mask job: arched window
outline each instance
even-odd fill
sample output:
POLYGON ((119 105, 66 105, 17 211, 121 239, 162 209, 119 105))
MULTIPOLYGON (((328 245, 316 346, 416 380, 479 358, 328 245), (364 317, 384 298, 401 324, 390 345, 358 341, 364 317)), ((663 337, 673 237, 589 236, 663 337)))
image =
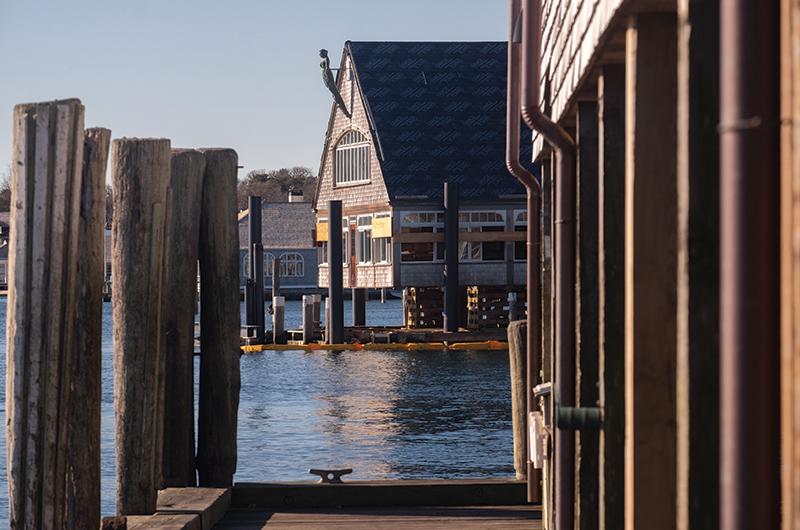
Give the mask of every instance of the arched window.
POLYGON ((336 146, 335 157, 335 185, 343 185, 357 183, 370 182, 370 146, 368 138, 360 132, 355 130, 351 130, 343 134, 336 146))
POLYGON ((282 277, 304 277, 304 260, 302 255, 298 253, 285 253, 280 256, 280 268, 282 277))
POLYGON ((272 277, 272 271, 273 263, 275 258, 272 253, 264 253, 264 273, 265 277, 272 277))

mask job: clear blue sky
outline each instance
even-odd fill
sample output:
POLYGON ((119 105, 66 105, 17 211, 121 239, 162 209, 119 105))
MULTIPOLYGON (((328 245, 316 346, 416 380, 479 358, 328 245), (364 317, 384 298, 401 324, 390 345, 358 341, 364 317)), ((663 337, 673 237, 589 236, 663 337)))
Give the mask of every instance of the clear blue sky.
POLYGON ((0 0, 0 173, 10 164, 13 105, 19 103, 79 96, 86 108, 86 125, 111 128, 113 136, 168 137, 176 147, 219 146, 236 148, 243 169, 239 176, 252 169, 304 165, 317 171, 331 100, 322 82, 318 65, 318 50, 326 47, 337 65, 344 40, 505 40, 508 3, 504 0, 161 0, 70 0, 66 1, 0 0))

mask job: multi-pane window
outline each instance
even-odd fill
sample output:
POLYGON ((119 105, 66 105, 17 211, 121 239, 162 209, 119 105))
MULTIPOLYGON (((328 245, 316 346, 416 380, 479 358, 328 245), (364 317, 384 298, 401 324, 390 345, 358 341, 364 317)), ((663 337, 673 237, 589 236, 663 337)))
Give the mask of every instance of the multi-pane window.
MULTIPOLYGON (((459 217, 459 232, 503 232, 505 228, 505 217, 503 213, 492 211, 475 211, 471 212, 460 212, 459 217)), ((501 261, 505 259, 505 241, 459 241, 459 261, 501 261)))
POLYGON ((272 271, 274 266, 275 256, 271 253, 264 253, 264 273, 265 277, 272 277, 272 271))
POLYGON ((357 229, 358 233, 357 238, 356 255, 358 264, 372 263, 372 215, 366 215, 364 216, 359 216, 357 220, 357 229))
MULTIPOLYGON (((382 232, 379 226, 377 229, 373 231, 373 235, 379 235, 382 237, 373 237, 372 246, 373 244, 373 261, 376 263, 391 263, 392 238, 387 236, 387 232, 385 228, 382 232)), ((374 215, 375 223, 376 224, 383 222, 391 223, 390 213, 378 213, 374 215)))
POLYGON ((302 254, 290 252, 281 254, 280 259, 280 272, 282 277, 300 277, 304 276, 304 260, 302 254))
MULTIPOLYGON (((527 211, 515 211, 514 216, 514 232, 527 232, 527 224, 528 220, 527 211)), ((527 245, 526 241, 514 241, 514 260, 519 261, 525 261, 527 258, 527 245)))
MULTIPOLYGON (((429 233, 442 232, 444 227, 444 212, 408 212, 401 217, 401 233, 429 233)), ((409 242, 401 244, 401 262, 427 262, 444 259, 444 244, 431 242, 409 242)))
POLYGON ((370 146, 368 138, 360 132, 355 130, 350 130, 343 135, 336 146, 335 155, 335 185, 340 185, 369 182, 370 178, 370 146))

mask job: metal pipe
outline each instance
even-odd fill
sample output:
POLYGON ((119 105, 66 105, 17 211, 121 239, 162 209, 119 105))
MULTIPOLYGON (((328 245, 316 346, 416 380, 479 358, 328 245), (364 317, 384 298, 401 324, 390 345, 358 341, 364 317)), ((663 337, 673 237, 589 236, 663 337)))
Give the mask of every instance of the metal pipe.
MULTIPOLYGON (((575 395, 575 208, 576 201, 575 148, 573 140, 563 128, 542 113, 539 107, 540 93, 539 89, 541 54, 541 0, 523 0, 522 17, 522 73, 521 114, 527 125, 540 133, 547 142, 554 148, 556 157, 556 197, 554 225, 555 250, 554 259, 556 312, 555 317, 555 400, 560 406, 574 407, 575 395)), ((555 527, 561 529, 572 528, 574 517, 574 460, 575 440, 573 432, 556 429, 554 434, 555 480, 555 527)))
MULTIPOLYGON (((533 389, 538 382, 541 339, 540 286, 539 261, 540 205, 541 187, 535 176, 522 165, 519 158, 521 121, 520 94, 521 89, 520 76, 520 45, 515 35, 517 27, 521 23, 520 0, 510 0, 510 21, 507 68, 506 164, 508 171, 522 183, 527 192, 527 245, 526 249, 527 271, 527 302, 526 372, 526 419, 537 407, 533 389)), ((537 484, 535 471, 530 453, 527 459, 528 497, 529 503, 537 499, 537 484)), ((525 443, 526 449, 530 452, 530 443, 525 443)))
POLYGON ((722 529, 778 528, 780 524, 780 402, 779 353, 780 349, 779 220, 779 57, 779 3, 748 0, 731 0, 721 4, 720 33, 720 258, 720 520, 722 529))

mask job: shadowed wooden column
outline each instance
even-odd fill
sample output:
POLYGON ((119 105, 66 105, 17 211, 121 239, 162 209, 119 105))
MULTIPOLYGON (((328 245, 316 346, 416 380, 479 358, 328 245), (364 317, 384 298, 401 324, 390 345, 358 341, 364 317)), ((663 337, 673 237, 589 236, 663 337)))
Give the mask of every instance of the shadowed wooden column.
POLYGON ((202 185, 206 159, 198 150, 174 149, 171 154, 171 174, 168 193, 167 212, 164 298, 162 304, 162 331, 165 344, 166 379, 164 411, 163 487, 196 486, 193 385, 194 363, 194 320, 197 286, 197 269, 202 185))
MULTIPOLYGON (((73 462, 69 453, 70 409, 73 390, 73 367, 79 357, 74 323, 77 315, 81 185, 83 156, 83 124, 84 108, 78 99, 18 105, 14 109, 9 292, 8 300, 6 389, 9 523, 12 529, 68 528, 65 516, 70 495, 67 491, 66 476, 73 462)), ((91 488, 90 483, 77 486, 91 488)))
POLYGON ((233 149, 200 149, 207 161, 203 183, 199 252, 201 281, 201 347, 197 463, 200 486, 222 487, 232 485, 237 459, 237 422, 240 386, 239 344, 240 339, 239 280, 239 243, 236 194, 238 157, 233 149))
POLYGON ((117 511, 119 515, 150 514, 156 510, 157 490, 161 482, 163 403, 164 353, 161 332, 161 310, 164 269, 164 246, 165 210, 170 172, 170 141, 166 139, 146 139, 124 138, 113 141, 112 148, 113 208, 112 235, 113 246, 112 265, 116 431, 117 447, 117 511))
POLYGON ((624 273, 625 223, 625 172, 624 161, 625 65, 605 65, 598 80, 598 134, 599 138, 598 211, 598 343, 599 398, 603 414, 603 427, 600 432, 599 445, 599 529, 614 530, 624 527, 624 449, 625 427, 624 334, 624 304, 625 284, 624 273))
MULTIPOLYGON (((580 407, 598 407, 598 391, 598 185, 598 104, 593 101, 578 102, 577 137, 577 247, 576 347, 576 404, 580 407)), ((598 527, 598 429, 584 429, 576 432, 576 502, 575 519, 577 528, 591 530, 598 527)))
POLYGON ((677 192, 676 169, 677 57, 676 18, 674 14, 643 14, 631 20, 626 37, 626 182, 625 215, 625 392, 626 405, 625 468, 625 529, 630 530, 646 528, 652 530, 676 528, 676 403, 675 394, 677 313, 677 192))
POLYGON ((102 327, 102 294, 104 270, 105 182, 111 135, 110 129, 94 128, 85 130, 84 139, 80 213, 78 236, 78 296, 75 321, 75 362, 71 365, 73 390, 69 415, 68 453, 72 456, 67 466, 66 513, 65 528, 81 529, 95 527, 100 518, 101 476, 100 478, 102 327))

